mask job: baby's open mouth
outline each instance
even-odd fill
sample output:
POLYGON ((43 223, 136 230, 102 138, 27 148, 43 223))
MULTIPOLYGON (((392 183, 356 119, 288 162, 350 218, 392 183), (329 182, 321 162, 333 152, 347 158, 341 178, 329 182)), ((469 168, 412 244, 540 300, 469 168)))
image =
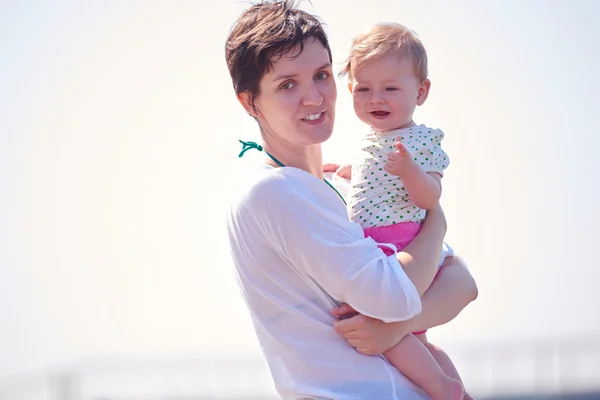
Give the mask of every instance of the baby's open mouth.
POLYGON ((370 113, 376 117, 384 117, 390 114, 389 112, 385 111, 374 111, 370 113))

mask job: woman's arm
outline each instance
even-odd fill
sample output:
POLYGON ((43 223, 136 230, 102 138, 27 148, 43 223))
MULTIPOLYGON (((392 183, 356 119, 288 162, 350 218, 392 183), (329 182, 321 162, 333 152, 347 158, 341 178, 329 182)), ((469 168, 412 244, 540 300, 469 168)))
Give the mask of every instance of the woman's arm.
POLYGON ((443 241, 447 227, 444 214, 439 204, 438 204, 428 212, 421 229, 417 235, 401 252, 397 253, 397 257, 406 274, 413 283, 417 289, 419 296, 423 296, 431 284, 438 270, 439 260, 442 248, 443 241))
MULTIPOLYGON (((411 320, 386 324, 380 320, 367 317, 363 315, 357 315, 351 318, 336 321, 333 326, 337 332, 347 339, 349 344, 357 349, 360 353, 370 355, 381 354, 399 342, 408 333, 427 329, 444 324, 455 318, 469 303, 477 298, 478 292, 474 279, 460 259, 452 257, 449 262, 443 267, 438 276, 422 298, 422 312, 411 320)), ((350 314, 353 310, 347 305, 342 306, 332 310, 333 314, 338 317, 350 314)))
MULTIPOLYGON (((438 269, 439 254, 441 253, 443 239, 446 232, 446 221, 442 210, 436 199, 434 208, 433 206, 427 213, 426 219, 417 237, 398 254, 397 257, 406 274, 417 289, 419 296, 422 296, 429 287, 438 269)), ((351 179, 351 166, 348 164, 341 165, 337 164, 324 164, 323 169, 324 172, 334 172, 344 178, 351 179)), ((414 170, 424 174, 426 178, 434 179, 415 164, 414 170)), ((387 157, 394 158, 394 155, 401 157, 394 152, 387 157)), ((438 178, 438 188, 440 178, 439 174, 435 174, 438 178)), ((408 157, 410 163, 414 163, 411 157, 408 157)), ((396 164, 391 165, 402 165, 402 163, 396 164)))
POLYGON ((453 257, 448 257, 444 263, 438 275, 422 298, 422 312, 413 319, 413 327, 414 331, 420 331, 444 324, 455 318, 468 304, 476 299, 478 295, 478 290, 474 279, 466 267, 459 258, 453 257))
MULTIPOLYGON (((394 257, 387 257, 372 238, 366 238, 360 225, 349 221, 346 210, 333 192, 325 186, 315 186, 314 178, 303 172, 292 169, 279 174, 268 175, 270 179, 263 179, 247 196, 238 213, 244 217, 232 221, 246 231, 251 227, 286 262, 286 266, 297 271, 300 278, 314 281, 316 287, 338 302, 351 304, 359 313, 388 322, 407 320, 421 312, 421 300, 416 288, 394 257), (316 201, 313 186, 329 195, 324 202, 316 201)), ((435 229, 434 220, 429 229, 435 229)))
MULTIPOLYGON (((446 224, 445 217, 439 204, 436 200, 436 204, 432 209, 428 211, 426 219, 417 237, 398 254, 397 257, 405 272, 417 289, 419 296, 422 296, 429 287, 434 278, 438 268, 439 255, 441 252, 443 239, 446 232, 446 224)), ((323 167, 324 172, 334 172, 344 178, 351 179, 351 166, 348 164, 341 165, 337 164, 325 164, 323 167)), ((416 169, 422 172, 428 178, 432 178, 427 173, 423 172, 420 168, 416 167, 416 169)))

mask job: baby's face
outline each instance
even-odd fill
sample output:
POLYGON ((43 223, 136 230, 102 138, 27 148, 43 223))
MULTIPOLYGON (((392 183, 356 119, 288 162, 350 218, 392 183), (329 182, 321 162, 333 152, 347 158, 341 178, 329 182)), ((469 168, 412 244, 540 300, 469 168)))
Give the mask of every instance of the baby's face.
POLYGON ((413 63, 392 53, 372 61, 351 72, 351 88, 355 112, 360 119, 377 131, 384 131, 408 127, 414 125, 412 117, 416 106, 423 104, 428 94, 429 84, 428 80, 420 82, 416 75, 413 63))

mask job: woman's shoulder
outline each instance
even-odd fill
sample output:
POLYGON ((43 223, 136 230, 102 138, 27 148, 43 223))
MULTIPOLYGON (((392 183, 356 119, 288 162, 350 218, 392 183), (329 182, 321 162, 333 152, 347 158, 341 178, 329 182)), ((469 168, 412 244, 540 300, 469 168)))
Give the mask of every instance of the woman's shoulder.
POLYGON ((277 206, 282 206, 289 200, 310 192, 312 180, 316 178, 304 171, 294 168, 289 167, 281 168, 276 168, 266 165, 261 165, 252 169, 240 185, 232 200, 232 206, 236 208, 243 207, 248 207, 253 209, 277 206))
POLYGON ((293 167, 276 168, 266 165, 261 165, 254 168, 247 176, 242 185, 242 189, 247 195, 258 196, 262 194, 272 195, 274 193, 285 193, 293 190, 296 191, 306 186, 298 183, 307 183, 307 177, 313 177, 306 172, 293 167))

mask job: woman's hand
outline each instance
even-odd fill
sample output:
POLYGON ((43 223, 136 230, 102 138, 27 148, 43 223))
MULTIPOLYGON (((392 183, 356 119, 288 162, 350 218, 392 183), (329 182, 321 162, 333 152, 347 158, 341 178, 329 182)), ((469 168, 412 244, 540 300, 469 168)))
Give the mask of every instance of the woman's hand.
POLYGON ((349 344, 362 354, 369 355, 381 354, 396 344, 408 333, 427 329, 447 323, 453 319, 471 302, 477 298, 478 292, 476 284, 471 274, 461 260, 455 257, 448 257, 445 261, 438 276, 422 298, 422 312, 410 320, 402 322, 388 323, 359 314, 346 303, 332 310, 332 314, 339 318, 334 324, 334 329, 347 340, 349 344))
POLYGON ((381 354, 393 347, 407 334, 413 331, 413 325, 412 320, 393 323, 385 323, 380 320, 371 318, 357 313, 353 308, 346 304, 342 305, 331 310, 333 315, 339 318, 334 324, 335 331, 346 339, 349 345, 353 347, 360 353, 366 355, 376 355, 381 354))
POLYGON ((323 172, 325 173, 329 172, 333 173, 338 176, 345 179, 351 179, 351 164, 342 164, 328 163, 323 165, 323 172))

